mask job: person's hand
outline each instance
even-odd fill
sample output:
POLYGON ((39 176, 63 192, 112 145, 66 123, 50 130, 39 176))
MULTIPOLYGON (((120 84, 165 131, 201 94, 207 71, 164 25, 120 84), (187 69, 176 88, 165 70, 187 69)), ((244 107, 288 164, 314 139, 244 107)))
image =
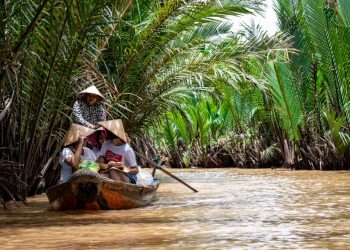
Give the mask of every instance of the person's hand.
POLYGON ((108 164, 109 167, 111 167, 115 165, 117 163, 114 161, 109 161, 108 164))
POLYGON ((108 161, 108 165, 111 167, 114 167, 120 169, 122 169, 124 165, 124 164, 125 163, 121 162, 110 161, 109 163, 108 161))
POLYGON ((87 141, 87 137, 85 136, 80 136, 78 139, 78 143, 81 144, 83 144, 86 139, 87 141))
POLYGON ((101 162, 98 162, 98 166, 99 165, 101 170, 104 171, 108 170, 110 167, 109 165, 101 162))
POLYGON ((95 129, 97 127, 95 125, 91 124, 90 124, 87 126, 91 129, 95 129))

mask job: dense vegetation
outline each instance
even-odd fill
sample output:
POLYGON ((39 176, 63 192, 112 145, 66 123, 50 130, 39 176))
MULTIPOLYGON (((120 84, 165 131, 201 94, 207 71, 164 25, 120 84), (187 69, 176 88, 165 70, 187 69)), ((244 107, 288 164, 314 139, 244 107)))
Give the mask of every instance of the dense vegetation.
POLYGON ((0 2, 0 111, 0 201, 11 199, 18 200, 35 193, 46 181, 46 188, 56 183, 58 170, 57 158, 64 135, 70 123, 71 108, 78 91, 93 83, 107 96, 107 104, 110 117, 123 119, 136 149, 152 156, 158 151, 167 156, 173 167, 198 166, 236 166, 245 167, 278 166, 282 165, 294 168, 329 169, 342 169, 349 165, 349 79, 348 73, 350 55, 349 40, 350 11, 345 1, 302 0, 296 1, 279 0, 277 6, 281 32, 271 37, 254 24, 243 28, 241 32, 232 33, 230 21, 232 16, 258 13, 263 7, 261 1, 243 0, 198 1, 188 0, 83 0, 12 0, 0 2))
MULTIPOLYGON (((195 95, 167 113, 158 127, 159 135, 158 144, 163 146, 171 156, 172 164, 178 166, 224 166, 222 165, 245 167, 280 166, 295 168, 327 170, 346 169, 350 166, 349 105, 350 89, 350 47, 348 43, 350 34, 350 8, 347 1, 296 0, 298 1, 278 0, 276 7, 281 31, 289 37, 292 49, 276 56, 254 57, 243 63, 244 70, 253 76, 237 80, 240 86, 233 86, 216 82, 216 93, 195 95)), ((243 41, 259 42, 267 36, 257 28, 245 31, 243 41)))

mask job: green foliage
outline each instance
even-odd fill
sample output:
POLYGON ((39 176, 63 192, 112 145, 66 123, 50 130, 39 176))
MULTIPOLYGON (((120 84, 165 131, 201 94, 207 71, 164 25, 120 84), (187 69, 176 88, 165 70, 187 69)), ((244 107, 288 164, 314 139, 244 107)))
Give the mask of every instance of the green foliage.
POLYGON ((302 117, 302 111, 301 104, 298 99, 298 97, 300 94, 297 88, 298 85, 293 80, 291 72, 288 67, 285 63, 271 63, 270 65, 268 79, 271 87, 272 101, 273 103, 272 112, 274 112, 277 117, 277 121, 278 125, 282 127, 288 134, 288 139, 293 139, 298 140, 300 137, 298 133, 298 126, 302 125, 303 118, 302 117))
MULTIPOLYGON (((62 0, 58 1, 44 0, 15 0, 1 2, 0 11, 0 84, 1 126, 0 147, 3 148, 0 158, 22 166, 19 178, 25 185, 20 194, 24 197, 35 190, 39 178, 44 174, 50 186, 55 182, 57 171, 52 171, 57 164, 56 157, 66 130, 70 122, 71 107, 76 97, 76 93, 90 84, 95 84, 105 94, 110 117, 116 118, 123 117, 127 131, 135 136, 142 134, 143 128, 151 126, 162 113, 195 93, 213 91, 210 87, 216 79, 212 78, 212 74, 229 79, 233 77, 226 70, 237 66, 235 61, 229 60, 232 54, 228 49, 215 42, 215 37, 228 34, 231 26, 224 20, 229 16, 241 15, 258 11, 260 4, 254 2, 238 0, 231 1, 210 1, 168 0, 157 3, 153 1, 112 0, 62 0)), ((182 135, 188 143, 192 134, 186 135, 185 125, 178 120, 179 130, 169 127, 165 137, 174 140, 182 135)), ((208 126, 204 120, 201 125, 204 132, 208 126)), ((238 67, 235 73, 243 75, 238 67)))
POLYGON ((270 37, 257 24, 247 25, 239 36, 232 36, 218 44, 200 47, 203 54, 210 57, 219 56, 225 63, 216 64, 212 71, 211 82, 206 79, 202 82, 214 87, 214 92, 196 96, 195 101, 178 100, 177 104, 166 117, 181 117, 181 122, 173 120, 174 129, 182 131, 187 127, 186 134, 178 133, 177 141, 185 142, 188 154, 201 159, 204 166, 210 157, 215 157, 224 148, 239 165, 249 164, 250 161, 262 164, 275 160, 282 154, 288 166, 299 166, 322 169, 326 166, 333 169, 335 165, 342 168, 349 154, 349 78, 348 74, 349 70, 349 8, 345 1, 298 0, 294 1, 280 0, 275 4, 282 32, 270 37), (244 138, 242 145, 236 138, 244 138), (231 57, 224 59, 228 52, 231 57), (237 158, 232 153, 241 154, 237 158), (291 50, 289 43, 295 48, 291 50))
POLYGON ((228 17, 259 13, 263 5, 262 1, 228 0, 191 1, 187 0, 142 1, 122 0, 118 1, 104 0, 11 0, 0 3, 0 121, 0 164, 19 166, 18 181, 24 184, 17 194, 24 197, 35 190, 39 179, 44 175, 50 186, 54 183, 58 171, 50 171, 57 166, 56 156, 70 121, 71 107, 78 91, 93 83, 106 95, 109 118, 123 118, 127 131, 136 141, 148 133, 180 163, 206 166, 224 152, 243 165, 247 162, 253 164, 266 163, 282 154, 286 158, 289 153, 285 146, 296 144, 290 147, 299 162, 331 165, 331 160, 322 160, 328 153, 331 159, 335 157, 338 165, 343 166, 349 154, 350 90, 349 78, 350 66, 350 14, 348 1, 298 0, 294 1, 278 0, 275 5, 282 31, 270 37, 259 26, 252 23, 233 35, 228 17), (321 144, 329 145, 334 150, 328 151, 321 144))
MULTIPOLYGON (((349 69, 350 52, 348 43, 349 35, 349 13, 348 4, 343 1, 300 0, 294 1, 279 0, 277 6, 281 29, 293 36, 293 46, 300 51, 292 56, 289 64, 293 78, 293 84, 298 91, 299 102, 304 118, 303 125, 307 133, 311 131, 314 142, 315 151, 319 150, 319 144, 323 137, 338 160, 332 164, 342 166, 344 157, 349 149, 347 141, 349 134, 349 112, 347 104, 349 100, 349 78, 347 73, 349 69)), ((332 162, 331 155, 327 156, 327 149, 323 154, 315 153, 310 153, 314 158, 317 154, 320 162, 332 162)))
POLYGON ((343 117, 337 117, 336 112, 333 112, 327 111, 323 113, 324 118, 327 122, 329 127, 329 129, 326 134, 326 140, 327 138, 329 143, 332 147, 330 148, 332 149, 334 153, 340 161, 343 159, 345 152, 349 147, 350 143, 350 138, 349 134, 343 132, 344 130, 345 122, 345 118, 343 117))

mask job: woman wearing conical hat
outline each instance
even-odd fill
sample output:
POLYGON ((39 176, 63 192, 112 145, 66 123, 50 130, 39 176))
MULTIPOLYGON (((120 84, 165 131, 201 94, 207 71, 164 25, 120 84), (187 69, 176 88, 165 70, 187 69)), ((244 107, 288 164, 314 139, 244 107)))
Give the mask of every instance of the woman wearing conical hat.
POLYGON ((102 175, 110 178, 117 181, 121 181, 136 184, 137 179, 138 169, 135 154, 133 150, 128 143, 128 139, 123 126, 122 122, 119 118, 118 120, 113 120, 101 122, 98 124, 107 130, 109 135, 109 139, 104 142, 99 153, 98 162, 102 169, 108 169, 102 175), (119 169, 120 166, 123 169, 119 169))
POLYGON ((60 156, 59 162, 61 166, 61 170, 59 183, 67 182, 71 177, 73 172, 78 169, 80 163, 85 160, 96 162, 96 158, 93 152, 88 148, 84 146, 86 143, 86 138, 90 135, 95 132, 93 129, 90 129, 81 125, 76 124, 72 124, 66 135, 63 149, 60 156))
POLYGON ((74 103, 73 110, 73 117, 74 123, 82 125, 86 127, 94 129, 98 127, 98 122, 106 120, 106 112, 103 106, 102 101, 105 99, 98 89, 93 85, 78 93, 78 100, 74 103))

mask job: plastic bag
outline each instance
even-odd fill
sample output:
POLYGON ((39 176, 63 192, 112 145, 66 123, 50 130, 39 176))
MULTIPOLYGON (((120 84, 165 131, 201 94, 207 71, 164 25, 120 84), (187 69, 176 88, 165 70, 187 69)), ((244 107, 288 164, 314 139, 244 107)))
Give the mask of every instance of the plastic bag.
POLYGON ((137 180, 136 184, 141 185, 149 185, 153 182, 153 178, 152 174, 145 170, 140 167, 138 167, 139 171, 137 175, 137 180))
POLYGON ((96 172, 98 172, 100 168, 98 164, 93 161, 87 160, 85 160, 79 164, 79 166, 78 170, 88 170, 96 172))

